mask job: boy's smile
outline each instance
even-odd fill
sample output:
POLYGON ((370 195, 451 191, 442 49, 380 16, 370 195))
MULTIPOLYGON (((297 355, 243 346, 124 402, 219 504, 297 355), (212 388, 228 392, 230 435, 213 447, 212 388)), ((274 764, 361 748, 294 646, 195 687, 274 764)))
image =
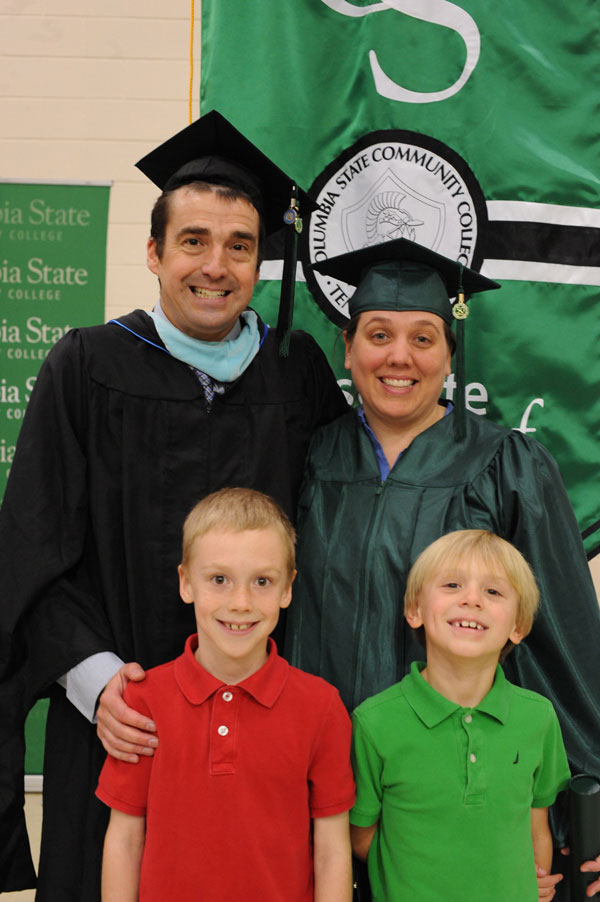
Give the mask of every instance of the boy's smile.
POLYGON ((462 620, 451 621, 449 625, 459 628, 482 630, 487 629, 484 625, 477 621, 473 620, 469 620, 461 619, 462 620))
POLYGON ((237 623, 231 622, 221 624, 227 629, 234 631, 246 631, 251 628, 255 624, 251 623, 237 623))
POLYGON ((277 624, 280 609, 288 606, 291 600, 291 586, 295 572, 290 573, 286 549, 280 533, 274 528, 238 531, 212 531, 195 539, 188 564, 179 566, 181 596, 186 603, 194 603, 198 635, 197 660, 213 675, 229 684, 240 682, 260 668, 266 662, 268 637, 277 624))

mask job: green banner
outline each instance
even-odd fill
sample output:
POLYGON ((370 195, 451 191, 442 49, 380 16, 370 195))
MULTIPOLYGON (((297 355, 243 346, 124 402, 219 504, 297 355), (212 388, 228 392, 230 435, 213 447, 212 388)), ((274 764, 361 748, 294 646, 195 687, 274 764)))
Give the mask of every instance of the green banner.
POLYGON ((52 184, 0 181, 0 496, 3 494, 20 426, 39 368, 56 341, 72 327, 104 322, 107 220, 109 195, 109 185, 52 184))
MULTIPOLYGON (((503 284, 502 291, 474 297, 467 326, 467 406, 507 426, 533 434, 555 455, 561 467, 590 558, 600 550, 599 428, 600 424, 600 172, 598 168, 600 84, 600 7, 592 0, 553 5, 545 2, 414 0, 260 0, 256 2, 204 0, 202 5, 201 112, 218 109, 320 202, 303 233, 295 326, 312 331, 328 353, 340 378, 348 379, 334 336, 346 318, 347 285, 312 273, 310 262, 403 235, 474 267, 503 284)), ((275 245, 261 270, 256 306, 273 322, 282 265, 275 245)), ((452 399, 455 381, 449 376, 445 394, 452 399)))
MULTIPOLYGON (((0 182, 0 498, 3 494, 15 449, 18 433, 39 368, 54 344, 70 328, 104 322, 105 297, 106 245, 109 193, 109 185, 0 182)), ((28 774, 41 773, 47 701, 41 701, 30 713, 26 726, 27 752, 25 768, 28 774)))

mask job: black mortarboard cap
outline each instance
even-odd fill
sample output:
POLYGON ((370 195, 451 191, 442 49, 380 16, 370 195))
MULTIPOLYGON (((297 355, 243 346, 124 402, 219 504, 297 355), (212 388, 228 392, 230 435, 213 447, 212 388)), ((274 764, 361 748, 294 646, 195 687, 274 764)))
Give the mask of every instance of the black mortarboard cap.
MULTIPOLYGON (((296 182, 278 167, 223 116, 214 109, 171 137, 140 160, 135 165, 162 190, 171 190, 196 180, 235 185, 246 190, 263 219, 267 235, 285 226, 283 215, 290 208, 291 188, 296 182)), ((298 202, 303 215, 307 215, 317 207, 304 191, 298 188, 298 202)))
POLYGON ((438 315, 449 325, 456 319, 456 434, 459 441, 465 437, 464 389, 465 385, 464 345, 464 321, 469 314, 464 297, 478 292, 500 288, 499 284, 454 260, 439 254, 426 247, 404 238, 399 238, 360 249, 313 264, 314 270, 358 287, 348 301, 350 317, 371 310, 406 311, 426 311, 438 315), (456 296, 458 302, 451 305, 450 298, 456 296))

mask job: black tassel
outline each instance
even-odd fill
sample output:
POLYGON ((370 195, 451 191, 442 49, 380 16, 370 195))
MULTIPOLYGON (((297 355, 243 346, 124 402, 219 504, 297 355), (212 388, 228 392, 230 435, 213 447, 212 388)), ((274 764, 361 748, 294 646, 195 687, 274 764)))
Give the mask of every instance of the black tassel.
POLYGON ((283 218, 286 225, 283 268, 278 320, 276 330, 279 343, 279 355, 286 358, 289 353, 290 336, 293 318, 296 276, 298 236, 302 229, 302 221, 299 214, 297 185, 293 185, 289 209, 285 213, 283 218))

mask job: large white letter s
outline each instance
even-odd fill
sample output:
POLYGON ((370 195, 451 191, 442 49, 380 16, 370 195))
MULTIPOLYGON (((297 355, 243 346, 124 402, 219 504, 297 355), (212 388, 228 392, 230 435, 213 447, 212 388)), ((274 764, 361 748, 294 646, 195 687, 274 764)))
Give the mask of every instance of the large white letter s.
POLYGON ((481 44, 479 31, 473 18, 464 10, 448 0, 384 0, 362 7, 356 7, 347 0, 321 0, 325 5, 344 16, 351 17, 360 17, 373 13, 392 9, 418 19, 450 28, 458 33, 465 43, 467 54, 462 73, 455 83, 442 91, 434 92, 415 92, 399 85, 387 76, 380 65, 375 50, 369 50, 369 59, 377 92, 382 96, 392 100, 414 103, 427 103, 447 99, 460 91, 472 73, 478 62, 481 44))

